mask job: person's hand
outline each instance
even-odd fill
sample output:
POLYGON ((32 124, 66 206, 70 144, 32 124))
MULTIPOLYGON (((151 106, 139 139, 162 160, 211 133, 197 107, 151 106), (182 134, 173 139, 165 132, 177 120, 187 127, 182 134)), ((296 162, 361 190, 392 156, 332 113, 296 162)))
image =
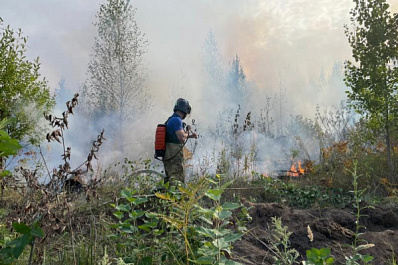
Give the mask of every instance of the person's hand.
POLYGON ((198 137, 196 133, 193 133, 189 136, 192 138, 193 138, 197 139, 198 137))

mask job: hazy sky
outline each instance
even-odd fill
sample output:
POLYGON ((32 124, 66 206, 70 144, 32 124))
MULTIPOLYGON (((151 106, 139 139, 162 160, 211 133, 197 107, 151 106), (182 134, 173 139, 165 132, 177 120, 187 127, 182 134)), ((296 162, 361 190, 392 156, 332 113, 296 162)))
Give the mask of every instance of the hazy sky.
MULTIPOLYGON (((183 83, 191 91, 199 90, 201 85, 203 44, 206 36, 210 29, 214 32, 222 56, 226 63, 230 62, 237 53, 239 57, 249 80, 256 83, 260 89, 269 89, 280 79, 289 78, 287 90, 298 94, 308 80, 318 77, 321 70, 330 71, 335 62, 343 62, 350 58, 351 51, 344 33, 343 25, 349 23, 349 12, 354 3, 350 0, 201 0, 140 0, 131 2, 137 9, 137 24, 145 34, 150 43, 146 57, 149 72, 148 87, 160 96, 183 83), (302 87, 293 87, 297 83, 302 87)), ((28 36, 28 58, 40 57, 42 75, 48 79, 50 87, 54 89, 63 76, 66 80, 66 85, 70 88, 79 88, 84 81, 88 62, 96 31, 93 25, 101 0, 17 0, 1 0, 0 17, 14 28, 22 28, 24 35, 28 36)), ((397 10, 398 0, 389 0, 393 11, 397 10)), ((192 93, 193 101, 201 101, 192 93)), ((327 99, 330 95, 322 95, 327 99)))
MULTIPOLYGON (((214 122, 215 112, 211 104, 203 101, 200 92, 204 85, 203 62, 203 45, 208 32, 212 30, 217 41, 222 59, 226 65, 238 55, 248 80, 253 83, 257 90, 256 106, 262 109, 265 95, 275 93, 281 83, 285 88, 288 99, 285 111, 291 114, 314 115, 316 105, 324 106, 338 103, 341 99, 345 99, 344 87, 337 91, 332 89, 316 90, 310 85, 311 81, 316 80, 323 70, 327 76, 336 62, 343 62, 351 57, 351 51, 344 33, 344 24, 350 24, 349 13, 354 4, 350 0, 131 0, 132 5, 137 8, 136 18, 139 27, 149 41, 148 52, 145 56, 148 70, 148 79, 147 86, 154 95, 155 105, 151 110, 156 113, 138 126, 132 125, 133 151, 142 150, 152 157, 153 136, 150 131, 155 129, 155 125, 166 120, 171 111, 174 100, 180 97, 185 97, 193 104, 195 113, 192 117, 201 122, 205 120, 214 122), (141 140, 144 135, 147 139, 141 140)), ((96 31, 93 25, 99 6, 106 0, 0 0, 0 16, 4 21, 4 25, 9 25, 13 28, 21 28, 25 36, 28 36, 28 59, 40 57, 42 75, 47 79, 52 90, 56 88, 61 78, 65 78, 67 88, 78 90, 84 82, 96 31)), ((398 12, 398 0, 389 0, 393 12, 398 12)), ((93 131, 89 137, 98 133, 93 131)))

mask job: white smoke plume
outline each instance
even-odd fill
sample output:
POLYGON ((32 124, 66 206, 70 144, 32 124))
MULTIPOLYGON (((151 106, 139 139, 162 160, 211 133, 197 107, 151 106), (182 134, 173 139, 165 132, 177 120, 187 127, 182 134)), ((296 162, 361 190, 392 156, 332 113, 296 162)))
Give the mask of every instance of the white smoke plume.
MULTIPOLYGON (((155 126, 165 121, 171 114, 175 100, 182 97, 190 101, 194 109, 190 119, 195 119, 200 137, 194 156, 197 164, 203 163, 204 157, 215 163, 220 154, 216 153, 225 148, 231 151, 233 140, 214 137, 215 129, 226 128, 232 130, 237 109, 241 105, 239 123, 242 127, 247 113, 251 112, 251 121, 258 127, 261 111, 268 108, 274 132, 280 136, 286 135, 291 115, 302 115, 313 119, 317 105, 324 107, 337 106, 341 100, 345 99, 342 68, 344 61, 351 58, 351 50, 344 32, 344 24, 350 25, 349 13, 354 4, 349 0, 323 0, 319 1, 303 0, 240 1, 236 0, 212 1, 142 0, 130 2, 137 8, 137 24, 150 42, 146 56, 149 71, 146 85, 153 97, 153 105, 147 114, 127 125, 126 134, 125 153, 121 154, 109 142, 109 149, 103 149, 103 159, 152 157, 155 126), (245 98, 240 98, 242 90, 230 90, 228 86, 228 73, 237 58, 245 76, 244 87, 238 87, 245 90, 245 98), (206 57, 206 44, 211 29, 215 43, 212 57, 206 57)), ((15 28, 20 27, 29 38, 28 57, 40 56, 42 75, 48 79, 54 89, 63 75, 71 87, 78 88, 83 84, 96 30, 92 22, 102 0, 86 2, 74 0, 66 2, 30 1, 18 1, 6 0, 2 5, 2 17, 5 24, 9 24, 15 28)), ((283 137, 273 141, 260 135, 244 132, 240 141, 245 141, 244 152, 248 153, 254 140, 257 149, 256 166, 260 168, 271 165, 275 168, 280 156, 284 159, 289 156, 289 150, 298 148, 297 143, 283 137), (278 156, 275 163, 268 160, 278 156)), ((89 146, 91 135, 96 136, 98 132, 90 129, 89 121, 79 121, 85 132, 70 139, 73 144, 72 151, 84 157, 81 147, 89 146)), ((390 0, 392 13, 398 9, 397 0, 390 0)), ((80 126, 72 123, 77 116, 71 117, 71 128, 80 126)), ((213 164, 211 170, 216 171, 213 164)))

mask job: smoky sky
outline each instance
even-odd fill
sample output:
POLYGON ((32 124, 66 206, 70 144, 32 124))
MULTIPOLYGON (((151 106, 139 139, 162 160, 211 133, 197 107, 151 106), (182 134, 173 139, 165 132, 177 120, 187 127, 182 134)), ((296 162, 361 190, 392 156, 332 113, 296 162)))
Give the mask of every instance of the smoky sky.
MULTIPOLYGON (((151 92, 154 103, 148 114, 129 128, 130 138, 126 147, 133 153, 139 151, 149 157, 153 156, 153 137, 156 124, 164 122, 171 113, 173 104, 178 97, 188 98, 193 108, 192 116, 200 124, 212 125, 218 115, 213 103, 205 102, 202 92, 207 83, 203 60, 204 44, 209 31, 213 32, 223 65, 227 67, 237 55, 252 90, 251 104, 259 109, 263 108, 266 97, 278 95, 278 89, 283 88, 285 100, 279 101, 288 106, 280 116, 286 117, 290 114, 314 115, 317 105, 324 106, 336 105, 345 98, 345 86, 322 87, 321 76, 329 76, 336 64, 343 65, 345 60, 351 60, 351 50, 344 32, 344 24, 350 25, 350 10, 355 4, 350 0, 166 0, 131 0, 131 4, 136 8, 136 21, 149 43, 144 59, 147 72, 146 88, 151 92)), ((93 24, 96 20, 95 16, 104 0, 0 0, 0 17, 4 20, 3 25, 9 25, 14 29, 21 28, 24 36, 28 37, 27 58, 32 59, 40 57, 41 75, 46 78, 52 91, 56 89, 60 80, 64 77, 67 88, 77 92, 86 80, 87 67, 97 31, 93 24)), ((99 133, 92 130, 84 140, 79 135, 81 142, 73 141, 72 150, 83 158, 88 151, 78 149, 99 133)), ((266 150, 277 150, 265 141, 258 141, 262 151, 260 164, 265 162, 267 157, 280 157, 266 150)), ((208 143, 203 140, 196 155, 199 159, 209 150, 208 143)), ((388 0, 392 12, 398 12, 398 0, 388 0)), ((117 151, 109 148, 110 152, 104 152, 106 157, 118 156, 117 151)), ((226 97, 219 95, 215 102, 222 102, 226 97)), ((72 127, 78 127, 77 117, 72 117, 77 120, 72 127)))
MULTIPOLYGON (((344 33, 344 24, 350 24, 349 11, 355 5, 349 0, 265 0, 222 0, 218 1, 168 0, 142 0, 130 2, 137 9, 136 18, 138 25, 149 42, 148 51, 145 60, 148 71, 147 87, 154 94, 154 100, 164 108, 181 95, 189 97, 196 105, 201 103, 200 91, 203 85, 203 44, 209 30, 213 31, 222 57, 227 65, 237 54, 248 79, 255 84, 260 93, 266 93, 278 86, 281 80, 285 83, 287 92, 294 96, 301 95, 300 101, 312 93, 305 90, 308 82, 318 76, 322 70, 329 73, 335 62, 343 62, 351 58, 351 51, 344 33)), ((5 24, 15 29, 19 27, 28 38, 28 58, 40 57, 42 76, 47 79, 52 90, 56 88, 60 80, 63 76, 71 89, 78 89, 85 80, 87 67, 94 42, 96 30, 92 23, 96 20, 95 15, 104 1, 96 0, 70 0, 66 1, 56 0, 51 1, 37 0, 2 0, 0 14, 5 24)), ((332 97, 328 92, 315 99, 307 100, 303 105, 313 111, 313 106, 327 102, 330 98, 335 98, 337 103, 344 96, 344 92, 332 97)), ((398 0, 390 0, 391 10, 396 12, 398 0)))

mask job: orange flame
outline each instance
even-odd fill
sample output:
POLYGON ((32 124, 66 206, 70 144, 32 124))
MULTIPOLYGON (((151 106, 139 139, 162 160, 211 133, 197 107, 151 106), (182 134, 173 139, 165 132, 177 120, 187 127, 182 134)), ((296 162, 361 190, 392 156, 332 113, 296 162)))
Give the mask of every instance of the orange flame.
POLYGON ((305 171, 304 170, 301 166, 301 162, 299 160, 298 163, 298 171, 299 175, 303 175, 305 171))
POLYGON ((304 174, 305 172, 303 168, 301 166, 301 162, 299 161, 297 162, 298 165, 298 169, 296 169, 296 164, 294 161, 292 164, 290 169, 287 173, 288 176, 293 177, 298 177, 304 174))

